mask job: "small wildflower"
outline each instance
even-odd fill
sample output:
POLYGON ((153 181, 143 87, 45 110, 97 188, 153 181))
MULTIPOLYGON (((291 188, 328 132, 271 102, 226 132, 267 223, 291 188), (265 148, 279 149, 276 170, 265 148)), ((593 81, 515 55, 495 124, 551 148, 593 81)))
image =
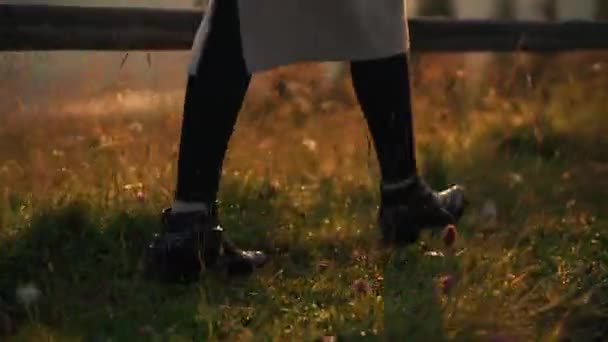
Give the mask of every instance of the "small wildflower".
POLYGON ((304 139, 302 142, 302 143, 309 151, 314 152, 317 150, 317 144, 315 140, 309 139, 304 139))
POLYGON ((457 234, 457 230, 455 226, 453 225, 449 225, 444 229, 443 236, 443 241, 445 246, 449 248, 453 246, 456 240, 457 234))
POLYGON ((351 288, 355 293, 359 295, 363 295, 368 294, 371 290, 369 283, 363 279, 358 279, 352 284, 351 288))
POLYGON ((483 223, 484 223, 491 226, 495 225, 497 220, 497 207, 494 201, 492 200, 487 200, 481 209, 480 213, 480 217, 483 223))
POLYGON ((41 294, 40 290, 32 283, 17 288, 16 293, 17 298, 23 305, 28 306, 36 302, 40 298, 41 294))
POLYGON ((136 194, 136 199, 141 202, 144 202, 146 198, 146 196, 144 192, 142 191, 138 191, 136 194))
POLYGON ((440 278, 440 287, 442 291, 444 294, 448 294, 451 290, 455 284, 455 282, 456 282, 454 277, 450 275, 445 275, 440 278))
POLYGON ((524 180, 522 175, 521 174, 516 172, 511 172, 513 173, 509 173, 508 177, 509 177, 510 184, 513 188, 513 186, 522 184, 524 180))
POLYGON ((143 126, 141 123, 137 122, 132 122, 128 127, 128 128, 131 132, 138 133, 142 133, 143 131, 143 126))
POLYGON ((52 151, 52 155, 56 157, 63 157, 65 154, 62 150, 54 149, 52 151))

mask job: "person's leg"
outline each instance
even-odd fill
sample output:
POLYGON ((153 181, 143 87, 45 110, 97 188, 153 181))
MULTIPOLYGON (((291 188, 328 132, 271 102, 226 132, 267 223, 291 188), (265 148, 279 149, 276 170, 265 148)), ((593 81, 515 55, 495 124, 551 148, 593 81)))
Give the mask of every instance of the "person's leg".
POLYGON ((352 80, 356 95, 369 127, 377 154, 383 183, 397 183, 416 175, 416 165, 413 133, 412 112, 410 100, 410 87, 405 54, 380 60, 356 61, 351 63, 352 80))
POLYGON ((188 77, 185 99, 179 152, 177 184, 173 209, 177 211, 198 208, 203 205, 210 205, 215 202, 220 181, 221 170, 226 150, 247 90, 251 77, 247 70, 242 51, 236 0, 220 0, 217 5, 204 49, 200 58, 197 73, 188 77))
POLYGON ((177 186, 173 206, 163 211, 164 231, 156 235, 148 250, 148 270, 151 276, 166 277, 170 279, 195 276, 201 268, 214 267, 227 267, 240 273, 249 272, 256 266, 261 266, 266 258, 262 252, 242 251, 227 240, 217 217, 216 200, 225 153, 247 90, 251 77, 247 70, 242 51, 237 4, 237 0, 219 0, 216 4, 206 42, 198 60, 197 72, 189 75, 186 89, 178 164, 177 186))
POLYGON ((381 172, 381 195, 380 224, 385 240, 401 240, 411 243, 417 239, 420 229, 454 223, 462 213, 464 205, 464 195, 461 187, 453 187, 442 193, 434 193, 418 175, 416 163, 410 84, 407 55, 401 54, 388 58, 366 61, 355 61, 351 63, 352 80, 356 95, 366 118, 374 143, 381 172))

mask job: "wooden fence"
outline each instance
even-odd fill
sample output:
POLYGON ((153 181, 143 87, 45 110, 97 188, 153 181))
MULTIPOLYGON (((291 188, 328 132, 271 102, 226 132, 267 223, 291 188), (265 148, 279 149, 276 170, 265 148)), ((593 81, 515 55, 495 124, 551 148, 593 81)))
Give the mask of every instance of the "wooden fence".
MULTIPOLYGON (((194 35, 203 15, 202 11, 132 8, 115 8, 37 5, 0 4, 0 51, 94 50, 120 51, 137 50, 183 50, 190 49, 194 35)), ((451 52, 484 51, 505 52, 516 51, 547 52, 608 49, 608 22, 586 21, 543 22, 527 21, 467 20, 455 20, 424 18, 414 18, 409 21, 412 47, 413 51, 428 52, 438 51, 451 52)))

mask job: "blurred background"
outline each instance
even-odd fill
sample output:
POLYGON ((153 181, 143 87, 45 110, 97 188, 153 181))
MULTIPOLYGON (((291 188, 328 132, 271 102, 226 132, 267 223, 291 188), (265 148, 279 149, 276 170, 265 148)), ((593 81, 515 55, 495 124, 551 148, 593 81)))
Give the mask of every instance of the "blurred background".
MULTIPOLYGON (((111 52, 33 52, 0 54, 0 76, 4 81, 0 88, 5 99, 0 106, 0 112, 18 112, 24 114, 43 111, 53 102, 53 112, 57 114, 64 112, 99 112, 100 108, 95 99, 101 101, 120 91, 124 92, 113 105, 123 106, 125 110, 134 110, 146 105, 157 106, 160 102, 179 103, 185 79, 185 72, 189 59, 189 51, 171 52, 151 52, 139 51, 130 53, 125 61, 125 53, 111 52), (89 101, 88 108, 73 100, 84 97, 89 101), (62 91, 69 86, 70 92, 62 91), (77 79, 79 87, 73 86, 77 79), (57 92, 62 94, 58 99, 57 92)), ((408 0, 409 16, 443 16, 457 18, 510 18, 544 20, 602 18, 608 16, 608 4, 601 0, 429 0, 422 1, 408 0)), ((106 0, 0 0, 0 3, 41 3, 63 5, 104 6, 132 6, 174 8, 204 7, 205 0, 132 0, 128 1, 106 0)), ((469 81, 475 82, 484 77, 485 67, 490 60, 490 54, 459 54, 456 59, 467 72, 469 81)), ((337 63, 325 63, 321 68, 331 80, 344 75, 344 65, 337 63)))

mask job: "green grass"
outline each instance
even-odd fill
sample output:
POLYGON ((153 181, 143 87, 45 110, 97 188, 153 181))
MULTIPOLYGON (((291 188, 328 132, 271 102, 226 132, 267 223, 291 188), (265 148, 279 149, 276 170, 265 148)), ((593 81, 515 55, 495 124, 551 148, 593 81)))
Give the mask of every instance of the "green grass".
POLYGON ((265 249, 271 255, 271 263, 250 279, 229 279, 222 275, 204 275, 199 283, 188 285, 155 284, 142 278, 142 257, 151 234, 160 229, 159 211, 171 202, 180 116, 163 112, 125 117, 38 118, 27 120, 7 120, 0 130, 0 320, 0 339, 10 341, 250 341, 313 341, 325 336, 338 336, 339 340, 443 341, 605 341, 608 335, 608 225, 606 197, 608 186, 608 141, 601 132, 608 131, 605 96, 578 91, 576 99, 586 104, 564 110, 564 97, 581 84, 559 83, 549 88, 551 97, 500 98, 460 117, 438 123, 425 113, 434 112, 432 92, 419 94, 428 105, 417 105, 420 170, 437 189, 457 181, 467 186, 471 205, 460 226, 456 249, 446 251, 438 237, 425 234, 419 244, 400 250, 381 249, 375 224, 378 170, 366 138, 365 124, 352 100, 330 106, 332 114, 298 114, 303 101, 316 102, 315 94, 259 105, 250 99, 231 143, 220 195, 220 215, 231 236, 241 245, 265 249), (15 289, 32 282, 42 293, 39 300, 27 307, 16 300, 15 289), (441 290, 438 279, 447 274, 457 280, 448 293, 441 290), (490 201, 498 208, 495 220, 481 209, 490 201), (143 126, 143 132, 126 129, 135 121, 143 126), (538 120, 536 108, 544 108, 542 125, 538 120))

